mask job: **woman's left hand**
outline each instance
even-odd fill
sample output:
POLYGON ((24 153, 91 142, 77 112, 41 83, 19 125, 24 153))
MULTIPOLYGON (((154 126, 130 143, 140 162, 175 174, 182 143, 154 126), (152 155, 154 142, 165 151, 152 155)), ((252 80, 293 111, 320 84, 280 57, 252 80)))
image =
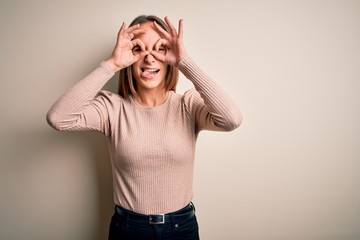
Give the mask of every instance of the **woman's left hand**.
POLYGON ((183 44, 183 19, 179 20, 178 33, 175 28, 171 22, 168 17, 165 17, 165 21, 169 27, 171 31, 170 33, 164 30, 161 26, 154 22, 155 29, 159 32, 162 37, 155 45, 155 50, 150 53, 158 60, 174 66, 178 66, 180 60, 186 57, 187 55, 185 48, 183 44), (158 51, 162 46, 166 48, 165 54, 158 53, 158 51))

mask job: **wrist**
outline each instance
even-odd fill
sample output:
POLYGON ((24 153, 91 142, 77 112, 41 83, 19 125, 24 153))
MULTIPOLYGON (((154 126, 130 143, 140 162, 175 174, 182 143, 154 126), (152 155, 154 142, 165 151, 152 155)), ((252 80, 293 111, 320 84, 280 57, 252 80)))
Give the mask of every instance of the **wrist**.
POLYGON ((188 56, 186 52, 181 54, 180 54, 177 62, 176 63, 176 67, 178 67, 180 63, 180 62, 184 61, 182 60, 188 58, 188 56))
POLYGON ((114 72, 116 72, 122 69, 121 67, 114 63, 116 62, 114 60, 110 58, 111 59, 106 60, 107 64, 111 67, 114 72))
POLYGON ((178 61, 176 65, 176 67, 178 67, 179 69, 180 65, 182 65, 182 62, 186 61, 186 59, 190 58, 186 55, 185 55, 181 57, 178 61))

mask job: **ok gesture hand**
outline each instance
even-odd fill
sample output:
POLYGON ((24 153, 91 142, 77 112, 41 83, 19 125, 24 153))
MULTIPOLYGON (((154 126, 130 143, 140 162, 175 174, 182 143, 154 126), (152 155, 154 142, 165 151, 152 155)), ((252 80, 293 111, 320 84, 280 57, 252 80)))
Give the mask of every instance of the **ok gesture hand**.
POLYGON ((112 56, 107 61, 111 66, 115 72, 127 67, 138 61, 143 58, 148 54, 142 41, 138 38, 133 40, 134 36, 145 33, 147 30, 140 30, 140 25, 138 24, 130 27, 126 29, 126 25, 127 24, 123 23, 119 31, 117 39, 116 45, 112 53, 112 56), (133 51, 134 46, 139 46, 142 51, 133 51))
POLYGON ((178 33, 175 28, 171 22, 168 17, 165 17, 165 21, 171 30, 170 34, 166 31, 154 21, 154 25, 155 29, 159 32, 162 37, 155 45, 155 50, 150 53, 158 60, 177 67, 181 59, 185 58, 187 55, 185 48, 183 44, 183 19, 179 20, 178 33), (161 47, 159 46, 163 46, 167 49, 165 54, 160 54, 157 50, 161 47))

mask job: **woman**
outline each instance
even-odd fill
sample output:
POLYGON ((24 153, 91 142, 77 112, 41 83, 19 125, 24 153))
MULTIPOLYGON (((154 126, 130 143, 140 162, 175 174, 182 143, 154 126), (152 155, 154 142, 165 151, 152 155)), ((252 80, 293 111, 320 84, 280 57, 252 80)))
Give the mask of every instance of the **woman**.
POLYGON ((110 224, 109 239, 199 239, 198 228, 194 206, 191 202, 193 197, 192 186, 196 139, 201 130, 229 131, 239 127, 241 120, 241 115, 235 104, 223 90, 201 70, 187 54, 183 44, 183 20, 179 21, 178 33, 168 17, 163 21, 155 16, 138 16, 127 29, 124 23, 120 28, 116 45, 110 58, 102 63, 90 74, 71 88, 52 106, 47 115, 48 123, 57 130, 66 131, 93 130, 102 132, 106 137, 110 153, 113 176, 115 211, 110 224), (192 82, 195 88, 188 91, 182 95, 175 93, 179 70, 192 82), (119 94, 101 90, 105 84, 118 71, 120 71, 119 94))

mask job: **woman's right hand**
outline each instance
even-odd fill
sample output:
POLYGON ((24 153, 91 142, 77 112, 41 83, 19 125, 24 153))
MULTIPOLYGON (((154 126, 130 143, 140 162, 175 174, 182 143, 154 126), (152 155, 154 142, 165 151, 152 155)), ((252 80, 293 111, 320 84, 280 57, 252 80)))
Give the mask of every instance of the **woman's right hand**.
POLYGON ((141 34, 145 34, 146 30, 139 30, 140 24, 135 25, 130 27, 126 29, 126 25, 127 24, 123 23, 119 31, 116 44, 111 56, 106 62, 113 68, 114 72, 116 72, 131 65, 136 62, 143 58, 148 54, 146 51, 145 46, 141 40, 137 38, 133 40, 134 36, 141 34), (132 51, 137 45, 142 51, 132 51))

